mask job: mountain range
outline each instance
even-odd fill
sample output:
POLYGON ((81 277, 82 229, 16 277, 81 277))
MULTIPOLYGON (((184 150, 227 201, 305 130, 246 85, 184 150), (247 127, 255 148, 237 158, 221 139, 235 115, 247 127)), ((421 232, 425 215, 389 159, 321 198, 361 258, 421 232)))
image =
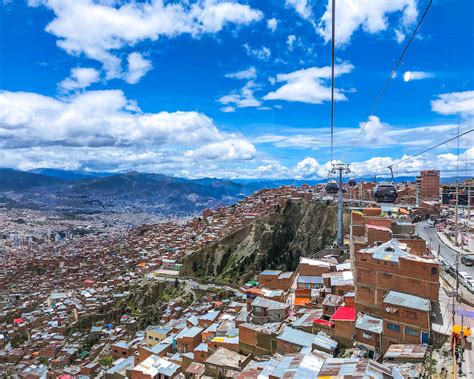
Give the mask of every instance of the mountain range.
MULTIPOLYGON (((97 172, 75 171, 42 168, 29 171, 6 169, 0 169, 0 205, 12 207, 79 212, 125 211, 150 212, 163 215, 183 215, 196 213, 207 207, 215 207, 232 204, 257 190, 278 187, 282 185, 295 185, 324 183, 327 179, 315 180, 281 179, 277 180, 272 179, 252 180, 247 179, 233 180, 210 178, 188 179, 158 174, 131 172, 118 174, 97 172)), ((414 181, 415 177, 396 177, 396 182, 414 181)), ((373 178, 362 178, 368 180, 373 180, 373 178)))

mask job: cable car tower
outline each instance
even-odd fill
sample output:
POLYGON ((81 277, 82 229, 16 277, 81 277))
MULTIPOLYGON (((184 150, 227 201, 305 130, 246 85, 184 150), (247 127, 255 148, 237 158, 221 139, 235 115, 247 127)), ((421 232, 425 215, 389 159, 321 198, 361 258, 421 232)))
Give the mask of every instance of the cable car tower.
POLYGON ((342 181, 343 174, 349 174, 350 172, 349 164, 341 163, 333 163, 332 166, 331 173, 335 174, 338 173, 339 175, 339 181, 338 204, 338 214, 337 219, 338 225, 337 236, 337 240, 338 246, 342 247, 344 244, 343 221, 343 179, 342 181))

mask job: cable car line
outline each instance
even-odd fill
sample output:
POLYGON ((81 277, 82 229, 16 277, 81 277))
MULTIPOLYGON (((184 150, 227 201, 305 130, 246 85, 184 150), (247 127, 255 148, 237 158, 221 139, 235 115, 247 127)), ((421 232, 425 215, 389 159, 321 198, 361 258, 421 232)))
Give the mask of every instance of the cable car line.
POLYGON ((410 160, 416 157, 434 149, 440 146, 459 138, 470 133, 474 131, 474 128, 462 133, 440 143, 411 156, 398 161, 386 167, 390 169, 398 165, 403 162, 410 160))
MULTIPOLYGON (((390 75, 381 91, 376 98, 372 106, 369 114, 366 120, 363 124, 359 133, 354 142, 349 149, 342 160, 344 161, 344 159, 357 144, 369 120, 370 116, 374 114, 391 81, 395 76, 395 74, 405 55, 411 43, 420 27, 432 4, 432 0, 430 0, 424 12, 417 25, 405 46, 396 64, 392 70, 390 75)), ((331 143, 331 155, 332 153, 332 141, 331 143)))
POLYGON ((334 101, 335 79, 335 11, 336 7, 335 0, 332 0, 332 39, 331 43, 332 47, 331 70, 331 115, 330 126, 331 130, 330 153, 330 161, 332 165, 333 159, 333 152, 334 130, 334 101))

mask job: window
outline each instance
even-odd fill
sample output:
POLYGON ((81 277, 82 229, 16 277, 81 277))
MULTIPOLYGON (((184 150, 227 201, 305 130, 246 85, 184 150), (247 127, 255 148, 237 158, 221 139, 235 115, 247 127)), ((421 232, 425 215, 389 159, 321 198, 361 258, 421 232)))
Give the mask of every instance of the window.
POLYGON ((416 329, 406 326, 405 329, 405 333, 408 335, 418 337, 420 332, 416 329))
POLYGON ((364 339, 371 339, 372 337, 373 336, 369 333, 364 332, 362 335, 364 339))
POLYGON ((400 332, 401 329, 399 324, 395 324, 393 323, 387 322, 387 329, 388 329, 395 332, 400 332))
POLYGON ((339 295, 344 295, 344 291, 342 290, 340 290, 338 291, 339 295))
POLYGON ((431 269, 431 273, 432 275, 436 275, 438 272, 437 268, 433 267, 431 269))

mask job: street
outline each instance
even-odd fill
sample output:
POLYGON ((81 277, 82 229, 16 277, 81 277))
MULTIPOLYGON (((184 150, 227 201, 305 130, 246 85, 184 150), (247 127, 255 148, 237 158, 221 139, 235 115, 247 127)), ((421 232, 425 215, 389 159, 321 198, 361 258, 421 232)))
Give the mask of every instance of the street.
MULTIPOLYGON (((441 256, 449 263, 454 266, 455 266, 458 253, 444 244, 439 238, 436 232, 436 228, 431 227, 425 222, 421 222, 415 225, 415 229, 419 236, 426 240, 429 247, 436 252, 439 251, 441 256)), ((459 271, 464 271, 468 273, 472 277, 474 277, 474 266, 464 266, 459 260, 459 271)))

